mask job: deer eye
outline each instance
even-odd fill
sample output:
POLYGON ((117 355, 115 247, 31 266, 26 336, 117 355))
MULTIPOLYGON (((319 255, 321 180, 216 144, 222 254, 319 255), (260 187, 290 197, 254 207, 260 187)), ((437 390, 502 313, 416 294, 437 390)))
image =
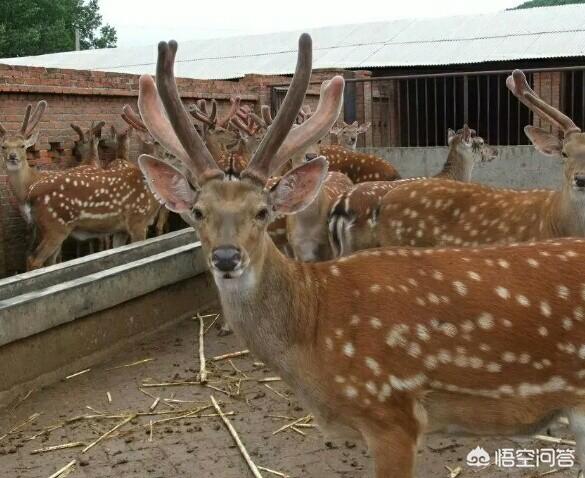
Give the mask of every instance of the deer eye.
POLYGON ((192 212, 193 212, 193 217, 197 220, 199 221, 203 219, 204 217, 204 215, 200 208, 194 208, 192 212))
POLYGON ((268 215, 268 209, 266 208, 261 208, 257 213, 255 217, 257 221, 264 221, 267 219, 268 215))
POLYGON ((562 151, 561 154, 563 158, 568 158, 568 154, 564 151, 562 151))

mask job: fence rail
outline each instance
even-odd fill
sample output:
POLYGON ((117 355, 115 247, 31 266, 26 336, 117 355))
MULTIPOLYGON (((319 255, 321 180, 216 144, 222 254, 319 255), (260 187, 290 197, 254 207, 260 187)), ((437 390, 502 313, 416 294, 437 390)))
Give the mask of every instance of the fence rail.
MULTIPOLYGON (((364 138, 360 139, 359 146, 378 147, 445 146, 447 141, 447 128, 460 129, 465 122, 489 143, 496 145, 520 145, 529 143, 523 131, 524 125, 533 124, 552 130, 552 125, 536 117, 510 93, 505 84, 509 70, 389 76, 346 80, 342 117, 347 121, 371 122, 372 126, 364 138)), ((585 67, 524 69, 530 85, 545 101, 569 115, 578 125, 585 126, 585 67)), ((287 90, 287 85, 275 85, 272 89, 272 109, 275 114, 282 102, 287 90)), ((314 84, 306 102, 316 106, 318 99, 318 86, 314 84)))

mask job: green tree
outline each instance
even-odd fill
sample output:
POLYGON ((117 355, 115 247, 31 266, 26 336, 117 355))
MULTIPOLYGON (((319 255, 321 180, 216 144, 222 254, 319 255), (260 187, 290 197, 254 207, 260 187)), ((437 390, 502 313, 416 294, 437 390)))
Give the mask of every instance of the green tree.
POLYGON ((556 6, 572 4, 580 4, 585 3, 585 0, 529 0, 512 9, 521 9, 538 7, 547 6, 556 6))
POLYGON ((108 24, 102 25, 102 17, 99 11, 98 0, 9 0, 2 3, 0 7, 0 58, 34 55, 75 50, 75 29, 79 30, 81 49, 116 47, 117 36, 115 29, 108 24))

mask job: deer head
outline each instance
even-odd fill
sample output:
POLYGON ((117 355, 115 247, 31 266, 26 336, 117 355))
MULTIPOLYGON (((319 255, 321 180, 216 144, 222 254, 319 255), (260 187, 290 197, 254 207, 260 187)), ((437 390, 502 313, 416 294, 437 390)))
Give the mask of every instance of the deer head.
POLYGON ((344 120, 341 125, 336 125, 331 129, 330 133, 335 136, 337 140, 337 144, 344 146, 351 149, 355 149, 357 145, 357 141, 360 134, 364 134, 368 130, 371 125, 371 122, 360 124, 356 121, 348 125, 344 120))
POLYGON ((74 142, 73 154, 78 162, 82 164, 90 164, 90 157, 92 153, 92 147, 90 143, 90 136, 101 140, 102 129, 106 123, 103 120, 96 123, 93 123, 89 129, 85 131, 77 124, 71 123, 71 128, 77 133, 78 137, 74 142))
POLYGON ((143 155, 139 158, 139 164, 150 186, 168 208, 181 214, 198 232, 207 255, 207 259, 219 287, 243 287, 255 285, 254 279, 264 263, 270 242, 266 230, 270 222, 281 214, 293 214, 310 204, 317 194, 327 171, 327 161, 321 157, 288 172, 269 189, 264 188, 268 178, 297 151, 307 146, 315 135, 322 136, 328 131, 339 113, 344 84, 343 77, 334 77, 324 90, 316 113, 305 122, 303 132, 291 128, 301 107, 311 74, 311 37, 305 34, 299 38, 299 51, 296 71, 284 102, 270 128, 238 181, 224 181, 224 173, 220 170, 191 122, 190 116, 182 104, 175 82, 173 68, 177 42, 160 42, 156 78, 156 85, 150 76, 142 76, 140 80, 139 110, 151 134, 188 167, 194 179, 191 184, 187 177, 171 166, 151 156, 143 155))
POLYGON ((497 149, 492 147, 485 143, 484 139, 476 134, 476 131, 465 124, 462 129, 455 131, 451 129, 448 130, 448 144, 450 148, 456 149, 458 153, 472 164, 476 161, 481 162, 486 162, 491 161, 497 157, 498 153, 497 149))
MULTIPOLYGON (((110 128, 110 136, 109 141, 112 143, 109 147, 113 148, 116 152, 116 159, 123 159, 129 162, 130 142, 130 137, 131 139, 133 129, 130 127, 124 130, 118 131, 113 124, 110 128)), ((104 141, 100 141, 100 148, 103 142, 104 141)))
POLYGON ((546 155, 562 157, 564 164, 564 190, 574 198, 585 201, 585 136, 571 119, 555 108, 543 101, 530 87, 523 72, 516 69, 506 80, 506 85, 517 98, 535 114, 550 122, 553 127, 559 129, 560 137, 541 128, 529 125, 523 129, 537 150, 546 155))
POLYGON ((37 128, 48 104, 43 100, 38 102, 33 111, 32 105, 28 104, 20 129, 15 133, 9 134, 5 128, 0 124, 0 143, 2 150, 2 157, 6 169, 10 172, 20 171, 29 167, 27 161, 26 150, 37 142, 39 132, 37 128))

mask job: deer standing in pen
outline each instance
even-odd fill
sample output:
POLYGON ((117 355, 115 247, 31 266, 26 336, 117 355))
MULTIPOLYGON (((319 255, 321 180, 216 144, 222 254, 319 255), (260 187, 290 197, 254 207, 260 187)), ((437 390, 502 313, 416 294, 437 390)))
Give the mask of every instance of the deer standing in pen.
MULTIPOLYGON (((408 178, 403 180, 391 181, 378 181, 366 182, 355 185, 351 190, 340 196, 332 208, 328 221, 328 225, 332 248, 336 257, 347 255, 359 250, 377 247, 381 246, 378 236, 377 225, 381 200, 389 191, 406 183, 420 178, 408 178)), ((451 129, 448 130, 448 141, 449 149, 446 160, 440 172, 436 174, 433 178, 447 179, 464 182, 470 182, 473 167, 476 162, 484 162, 493 160, 497 155, 497 150, 485 144, 484 140, 476 134, 474 130, 465 125, 462 129, 456 132, 451 129)))
POLYGON ((105 125, 103 120, 98 122, 93 122, 88 129, 84 131, 79 124, 71 123, 71 128, 77 133, 78 137, 74 142, 74 146, 72 152, 76 162, 75 166, 83 166, 102 167, 101 163, 97 163, 93 162, 100 159, 92 156, 93 152, 90 140, 92 136, 99 140, 98 149, 108 155, 113 155, 115 151, 115 145, 110 141, 102 140, 102 130, 105 125))
MULTIPOLYGON (((277 250, 265 231, 275 214, 294 214, 313 202, 327 171, 327 161, 320 157, 294 168, 266 190, 266 181, 291 155, 282 153, 303 149, 303 139, 289 131, 301 106, 311 75, 311 38, 305 34, 299 39, 299 56, 293 81, 278 115, 239 180, 227 181, 202 141, 181 102, 173 72, 177 43, 160 42, 155 82, 149 75, 140 78, 139 110, 151 134, 188 167, 194 182, 169 164, 146 154, 138 159, 150 185, 168 207, 184 215, 198 231, 205 256, 218 289, 224 315, 252 352, 285 380, 326 430, 365 439, 374 460, 376 478, 413 478, 417 446, 424 433, 442 430, 481 434, 523 434, 532 432, 565 413, 577 440, 577 455, 585 464, 585 302, 583 298, 585 240, 577 239, 466 249, 381 248, 322 263, 301 263, 287 259, 277 250)), ((334 77, 324 91, 311 130, 334 121, 343 95, 344 78, 334 77)), ((575 132, 567 138, 566 145, 585 135, 575 132)))
POLYGON ((432 180, 412 182, 387 193, 382 200, 378 222, 378 235, 381 245, 442 246, 471 245, 531 241, 558 237, 585 236, 585 142, 579 129, 571 119, 539 98, 529 86, 523 73, 517 69, 507 80, 507 86, 517 97, 537 115, 548 120, 563 133, 564 139, 560 140, 554 135, 534 126, 525 126, 525 132, 539 151, 548 155, 564 155, 564 175, 561 190, 518 190, 500 189, 473 183, 465 184, 441 180, 432 180))
MULTIPOLYGON (((57 172, 39 172, 29 166, 26 157, 26 149, 35 143, 38 133, 38 124, 46 108, 46 102, 40 101, 33 111, 31 105, 27 108, 21 128, 16 134, 9 134, 0 124, 0 139, 3 161, 7 169, 9 185, 16 197, 24 217, 37 228, 38 244, 27 260, 27 270, 42 267, 47 261, 51 262, 59 251, 62 243, 69 235, 80 240, 114 234, 114 245, 124 243, 128 234, 132 241, 143 240, 146 235, 146 228, 152 221, 160 206, 156 201, 144 181, 141 171, 137 167, 104 171, 93 167, 80 167, 57 172)), ((91 158, 98 157, 98 138, 90 134, 91 158)))
POLYGON ((356 121, 350 124, 343 121, 341 125, 334 125, 329 133, 335 138, 336 144, 340 145, 349 149, 356 150, 358 138, 360 134, 365 134, 371 125, 371 122, 360 124, 356 121))

